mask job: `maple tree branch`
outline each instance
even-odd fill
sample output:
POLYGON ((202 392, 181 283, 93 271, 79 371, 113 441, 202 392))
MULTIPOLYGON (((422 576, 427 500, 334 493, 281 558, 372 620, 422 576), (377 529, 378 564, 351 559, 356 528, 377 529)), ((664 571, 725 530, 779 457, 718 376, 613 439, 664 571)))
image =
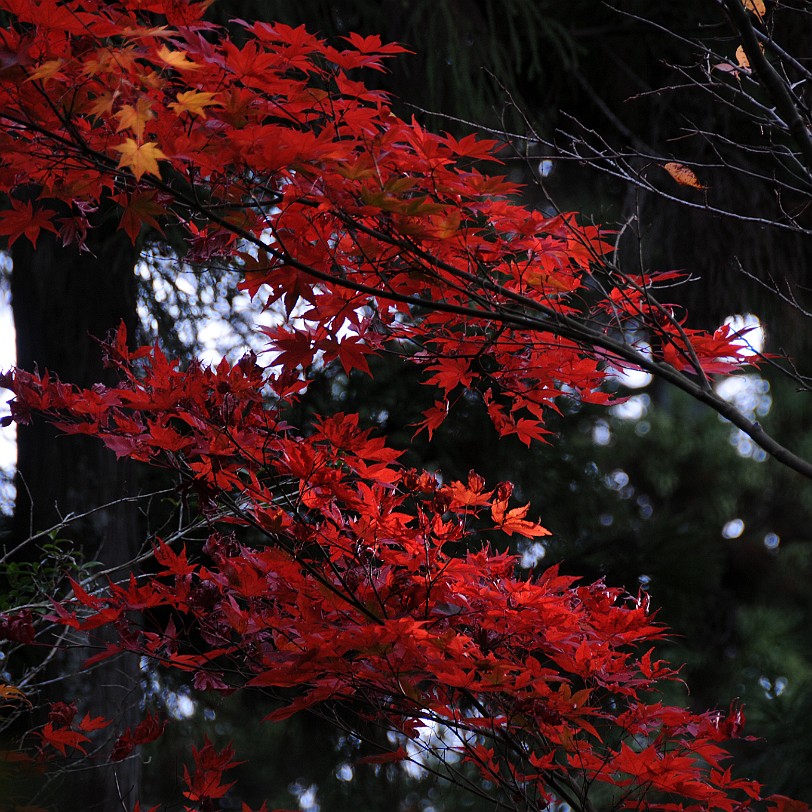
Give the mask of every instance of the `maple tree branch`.
POLYGON ((138 503, 154 497, 173 492, 174 488, 167 488, 144 494, 120 497, 79 513, 71 512, 64 516, 60 521, 48 528, 31 534, 9 550, 3 549, 3 553, 0 557, 0 565, 4 564, 17 556, 24 547, 42 538, 51 537, 59 531, 63 530, 73 522, 78 521, 121 504, 138 503))
POLYGON ((785 122, 789 132, 800 149, 805 161, 807 174, 812 174, 812 136, 798 111, 798 100, 791 92, 784 80, 767 59, 756 36, 750 15, 741 0, 717 0, 724 8, 733 26, 740 35, 743 47, 751 67, 757 72, 765 88, 773 99, 785 122))
MULTIPOLYGON (((485 312, 478 309, 448 303, 432 301, 393 292, 383 292, 379 289, 321 272, 290 257, 285 259, 294 267, 316 278, 371 295, 444 312, 489 319, 498 323, 548 332, 573 340, 585 346, 595 346, 607 352, 607 358, 619 357, 673 385, 711 408, 741 430, 778 461, 807 478, 812 480, 812 463, 800 457, 781 444, 765 431, 759 423, 751 420, 714 391, 692 381, 670 365, 647 357, 629 345, 616 341, 598 331, 587 327, 566 316, 557 314, 555 323, 544 323, 516 314, 501 312, 485 312)), ((255 244, 263 245, 258 239, 255 244)))
MULTIPOLYGON (((383 624, 383 619, 376 614, 349 589, 343 591, 320 573, 306 557, 297 553, 295 545, 283 543, 281 535, 271 533, 259 522, 241 507, 233 497, 224 491, 220 496, 231 512, 263 535, 271 539, 296 560, 308 573, 312 577, 326 589, 376 624, 383 624)), ((319 550, 328 566, 332 564, 329 560, 329 553, 319 544, 319 550)))
MULTIPOLYGON (((513 133, 505 134, 513 140, 524 139, 549 149, 548 160, 555 160, 588 162, 606 174, 637 186, 683 207, 719 215, 744 223, 755 223, 779 230, 805 234, 810 231, 791 216, 785 221, 715 204, 707 199, 700 201, 676 195, 646 178, 645 174, 650 165, 661 166, 672 159, 635 142, 635 149, 620 150, 612 146, 597 132, 572 118, 576 129, 559 128, 560 142, 546 139, 530 128, 532 138, 513 133)), ((622 9, 613 9, 618 13, 668 36, 676 42, 692 49, 700 49, 710 63, 709 69, 727 64, 736 73, 737 83, 729 85, 711 82, 707 84, 700 83, 683 68, 671 66, 687 78, 687 84, 649 90, 626 98, 631 100, 685 87, 698 88, 711 96, 715 103, 721 103, 738 113, 744 112, 759 126, 787 131, 789 124, 774 110, 743 88, 746 83, 758 88, 754 72, 731 61, 729 56, 715 54, 705 44, 685 36, 657 22, 622 9), (735 101, 728 96, 735 93, 735 101)), ((767 154, 782 154, 786 162, 790 162, 797 168, 795 174, 806 195, 809 184, 809 168, 788 150, 784 153, 779 145, 764 149, 767 154)), ((799 184, 790 183, 783 175, 794 170, 789 166, 784 166, 785 172, 754 174, 758 179, 776 188, 793 189, 799 184)), ((729 145, 746 153, 757 148, 736 142, 729 145)), ((809 134, 797 126, 796 119, 794 132, 804 140, 812 140, 809 134)), ((719 141, 719 134, 703 132, 700 127, 688 129, 719 141)), ((748 17, 742 6, 733 0, 730 4, 740 16, 748 17)), ((751 25, 752 32, 762 41, 770 38, 751 25)), ((785 97, 796 98, 785 81, 785 97)), ((784 81, 774 68, 773 76, 777 82, 784 81)), ((730 167, 741 172, 748 172, 747 166, 730 167)), ((723 6, 721 0, 717 0, 717 5, 723 6)), ((795 66, 790 57, 788 64, 795 66)), ((801 66, 801 75, 806 76, 801 66)), ((799 107, 804 105, 797 99, 799 107)), ((693 166, 705 165, 689 163, 693 166)))
MULTIPOLYGON (((74 579, 72 600, 55 602, 47 622, 75 629, 69 641, 100 644, 92 666, 125 649, 182 674, 200 691, 264 688, 287 704, 268 717, 276 721, 318 703, 413 738, 424 720, 448 726, 463 785, 506 804, 534 809, 563 800, 580 812, 591 812, 590 794, 613 806, 644 806, 652 793, 676 802, 700 789, 708 806, 730 808, 735 793, 715 742, 739 729, 716 716, 663 706, 650 697, 678 672, 638 648, 664 636, 644 602, 604 583, 579 584, 553 567, 533 578, 519 573, 517 557, 478 545, 477 529, 533 538, 548 531, 524 517, 530 505, 510 509, 511 484, 491 489, 477 473, 453 484, 400 465, 397 452, 353 414, 334 411, 297 435, 279 411, 301 394, 319 357, 367 372, 369 353, 426 344, 413 360, 429 369, 442 398, 424 414, 430 432, 456 391, 480 392, 499 436, 538 439, 545 408, 562 393, 605 402, 609 364, 652 370, 708 400, 718 397, 701 370, 729 370, 744 354, 727 329, 713 335, 684 328, 642 283, 605 264, 603 276, 593 265, 608 247, 595 228, 550 219, 509 199, 513 185, 478 173, 475 162, 489 158, 494 144, 431 134, 392 115, 383 97, 347 75, 401 48, 352 33, 343 52, 301 29, 257 23, 244 50, 200 20, 206 3, 172 5, 168 36, 137 0, 86 0, 77 19, 72 5, 56 0, 45 9, 19 3, 17 27, 32 35, 7 56, 12 80, 0 82, 5 104, 40 123, 9 136, 12 148, 3 157, 10 208, 0 212, 0 235, 36 242, 42 228, 85 246, 76 231, 108 194, 127 217, 123 226, 135 244, 143 227, 179 226, 190 238, 186 257, 229 259, 245 271, 243 290, 271 289, 263 312, 284 304, 287 318, 265 330, 279 356, 263 368, 254 357, 181 369, 157 347, 130 350, 124 324, 106 346, 121 384, 85 389, 19 370, 2 380, 18 396, 11 415, 23 423, 31 412, 44 414, 66 433, 92 434, 118 454, 178 471, 199 517, 190 523, 183 504, 176 533, 152 538, 155 569, 86 590, 74 579), (63 222, 47 202, 31 201, 20 178, 38 179, 41 192, 78 212, 63 222), (15 83, 15 60, 49 97, 34 100, 15 83), (101 69, 86 55, 109 41, 113 70, 101 69), (634 330, 653 332, 651 356, 634 349, 634 330), (268 208, 269 184, 280 188, 280 206, 268 208), (187 555, 187 541, 196 542, 201 521, 209 535, 187 555), (235 218, 221 201, 239 201, 235 218), (128 58, 115 59, 122 37, 128 58)), ((101 748, 87 735, 98 723, 60 700, 36 735, 42 750, 81 765, 101 748)), ((206 745, 193 751, 194 773, 184 768, 186 808, 214 808, 229 789, 222 774, 236 765, 233 748, 206 745)), ((22 640, 36 635, 31 614, 0 620, 0 633, 22 640)), ((742 805, 760 804, 756 787, 742 805)), ((399 760, 405 746, 380 761, 399 760)))
MULTIPOLYGON (((607 359, 620 358, 654 375, 708 406, 741 430, 776 460, 805 477, 812 480, 812 463, 798 456, 769 435, 759 423, 751 420, 713 391, 691 380, 670 365, 645 356, 634 348, 553 309, 508 290, 489 280, 473 277, 477 284, 514 299, 518 297, 523 305, 537 311, 549 320, 542 322, 525 315, 498 310, 485 310, 452 303, 429 300, 380 288, 316 269, 277 249, 171 185, 157 178, 145 176, 141 180, 170 195, 188 208, 288 265, 314 278, 367 295, 439 312, 490 320, 496 323, 554 334, 574 341, 587 348, 593 347, 605 351, 607 359)), ((117 169, 111 159, 86 148, 86 152, 112 173, 129 181, 130 175, 117 169)), ((27 122, 18 122, 77 150, 77 145, 27 122)), ((442 265, 457 274, 467 273, 452 266, 442 265)), ((390 237, 373 231, 374 236, 390 237)), ((364 228, 363 224, 355 222, 356 227, 364 228)))
MULTIPOLYGON (((670 365, 647 357, 629 345, 614 340, 602 333, 531 300, 522 302, 541 312, 552 321, 545 323, 517 314, 501 311, 486 311, 445 302, 432 301, 375 287, 317 270, 289 255, 282 255, 259 238, 203 207, 198 211, 216 223, 293 267, 315 278, 365 294, 432 310, 477 318, 485 318, 501 324, 548 332, 573 340, 587 347, 598 347, 609 353, 608 357, 617 356, 673 385, 711 408, 741 430, 779 462, 807 478, 812 480, 812 463, 800 457, 781 444, 765 431, 759 423, 751 420, 715 392, 695 383, 670 365)), ((485 279, 486 286, 501 287, 485 279)), ((164 184, 151 178, 150 183, 164 184)), ((514 293, 501 290, 506 295, 514 293)))
MULTIPOLYGON (((812 80, 812 72, 801 62, 779 45, 770 34, 762 31, 750 24, 750 28, 759 42, 763 43, 764 47, 770 50, 778 56, 782 62, 785 62, 790 65, 802 76, 808 80, 812 80)), ((793 97, 797 100, 800 101, 797 97, 793 97)))

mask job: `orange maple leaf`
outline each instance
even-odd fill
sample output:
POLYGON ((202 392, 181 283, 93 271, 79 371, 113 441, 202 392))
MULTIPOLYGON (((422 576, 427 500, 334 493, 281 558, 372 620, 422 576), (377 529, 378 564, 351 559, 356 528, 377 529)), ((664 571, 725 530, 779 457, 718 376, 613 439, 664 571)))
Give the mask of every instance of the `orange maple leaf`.
POLYGON ((0 687, 0 706, 6 706, 16 702, 22 703, 31 706, 31 702, 22 690, 15 686, 8 684, 2 684, 0 687))
POLYGON ((166 45, 162 45, 157 51, 158 57, 169 66, 177 70, 200 70, 202 66, 188 59, 185 51, 169 49, 166 45))
POLYGON ((176 97, 178 101, 169 105, 179 116, 184 112, 199 116, 204 119, 206 118, 205 107, 220 104, 214 100, 216 94, 211 92, 201 92, 193 91, 179 92, 176 97))
POLYGON ((493 519, 502 531, 509 535, 516 533, 525 537, 534 537, 551 535, 551 532, 537 523, 529 521, 524 518, 529 510, 530 504, 508 510, 508 498, 495 500, 492 505, 491 511, 493 519))
POLYGON ((111 113, 115 100, 119 94, 119 91, 106 91, 89 101, 87 105, 84 109, 85 114, 97 117, 107 115, 111 113))
POLYGON ((162 152, 156 143, 150 142, 139 144, 133 139, 127 139, 121 144, 112 148, 121 153, 118 168, 131 168, 138 181, 145 174, 151 174, 159 178, 161 177, 157 161, 162 159, 167 160, 167 156, 162 152))
POLYGON ((63 59, 55 59, 44 62, 29 75, 26 81, 45 80, 53 78, 65 79, 65 76, 59 72, 64 63, 63 59))
POLYGON ((749 70, 751 66, 750 65, 749 60, 744 50, 743 46, 739 46, 736 51, 735 57, 737 62, 740 67, 746 70, 749 70))
POLYGON ((130 129, 139 141, 143 138, 144 130, 147 122, 156 116, 151 109, 151 102, 145 97, 140 97, 134 106, 129 104, 123 105, 121 109, 113 116, 119 120, 118 132, 124 129, 130 129))

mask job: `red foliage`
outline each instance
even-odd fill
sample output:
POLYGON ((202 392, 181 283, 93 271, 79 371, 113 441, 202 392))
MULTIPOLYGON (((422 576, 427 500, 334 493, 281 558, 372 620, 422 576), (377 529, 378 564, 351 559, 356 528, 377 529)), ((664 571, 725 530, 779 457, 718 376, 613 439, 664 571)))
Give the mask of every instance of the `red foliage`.
POLYGON ((166 721, 160 721, 155 715, 149 714, 133 729, 129 729, 119 736, 114 745, 110 758, 113 762, 122 760, 130 755, 137 746, 150 743, 158 739, 162 734, 166 725, 166 721))
POLYGON ((11 615, 0 615, 0 640, 8 640, 20 643, 29 644, 34 643, 35 637, 34 616, 30 610, 23 610, 11 615))
MULTIPOLYGON (((427 474, 399 468, 396 453, 360 426, 356 415, 337 414, 321 419, 306 437, 277 422, 260 397, 269 380, 252 357, 211 369, 194 365, 182 374, 154 348, 134 372, 121 334, 111 353, 123 377, 121 386, 82 391, 19 370, 8 382, 20 399, 51 416, 64 430, 94 433, 115 450, 125 445, 132 457, 185 472, 213 516, 225 507, 231 528, 241 525, 262 534, 261 547, 241 540, 214 519, 208 542, 195 553, 155 540, 156 573, 90 594, 76 583, 74 607, 60 606, 54 619, 83 630, 109 623, 129 631, 101 657, 126 649, 193 676, 196 687, 209 691, 298 689, 268 718, 275 721, 324 702, 346 702, 367 719, 388 725, 419 746, 426 723, 444 724, 461 732, 457 747, 488 781, 520 782, 526 796, 541 805, 552 797, 571 798, 580 780, 621 788, 618 807, 669 808, 666 798, 681 797, 687 805, 732 810, 758 796, 758 784, 733 780, 723 766, 728 753, 719 745, 738 731, 742 712, 698 714, 648 701, 660 681, 677 678, 675 671, 636 647, 663 636, 644 603, 603 584, 582 585, 551 568, 534 580, 518 577, 515 558, 481 546, 490 520, 493 532, 537 535, 547 531, 525 518, 526 508, 509 508, 510 485, 487 489, 481 477, 440 485, 427 474), (172 632, 141 627, 142 612, 159 608, 170 611, 172 632), (446 552, 453 544, 478 538, 479 547, 461 556, 446 552), (164 429, 171 424, 178 440, 167 445, 164 429), (175 633, 174 629, 197 629, 194 640, 175 633)), ((233 763, 229 750, 217 757, 209 744, 196 754, 196 771, 187 773, 190 800, 226 793, 217 765, 233 763)), ((140 741, 137 729, 120 737, 114 757, 123 757, 140 741)), ((409 755, 405 748, 381 759, 409 755)))
POLYGON ((240 763, 233 761, 234 752, 230 746, 225 748, 221 752, 216 751, 209 741, 205 740, 203 747, 199 749, 193 748, 194 771, 190 773, 188 768, 184 766, 184 781, 188 789, 184 792, 184 796, 193 802, 205 802, 220 798, 224 796, 233 783, 223 784, 222 779, 224 772, 236 766, 240 763))
MULTIPOLYGON (((543 437, 542 414, 563 393, 599 404, 610 399, 601 388, 605 363, 621 352, 626 365, 646 359, 613 338, 630 318, 639 332, 649 326, 660 339, 653 359, 697 373, 731 369, 741 358, 741 348, 724 332, 712 338, 683 328, 671 310, 651 299, 654 277, 630 278, 609 270, 594 284, 595 262, 611 249, 597 228, 579 225, 571 213, 548 218, 511 200, 514 185, 480 171, 480 162, 497 162, 495 141, 432 134, 393 115, 385 96, 348 77, 360 67, 383 68, 383 59, 404 49, 352 35, 342 51, 297 28, 267 23, 245 24, 247 40, 239 46, 198 19, 202 3, 185 22, 159 28, 141 18, 143 2, 50 2, 35 12, 25 2, 0 1, 18 20, 5 34, 7 54, 0 90, 4 126, 0 132, 0 187, 11 196, 11 208, 0 213, 0 234, 35 241, 40 230, 58 228, 65 242, 81 242, 90 227, 88 217, 104 199, 121 208, 121 226, 134 240, 141 228, 173 223, 187 231, 191 261, 236 260, 245 271, 244 289, 288 313, 287 323, 266 329, 277 365, 287 377, 305 374, 316 358, 368 373, 367 357, 387 346, 423 366, 443 399, 425 415, 424 427, 431 432, 448 414, 448 401, 465 388, 484 398, 499 434, 515 434, 526 444, 543 437), (48 201, 67 202, 71 214, 58 220, 48 201), (28 200, 35 183, 39 200, 28 200)), ((155 3, 150 6, 177 20, 175 5, 155 3)))
MULTIPOLYGON (((630 319, 655 334, 653 361, 702 374, 730 369, 742 360, 734 335, 690 332, 646 291, 651 282, 607 272, 597 286, 595 264, 610 248, 599 231, 568 214, 549 218, 515 203, 511 184, 480 172, 478 161, 495 161, 496 142, 434 134, 392 115, 385 96, 349 76, 360 67, 382 70, 382 59, 404 49, 352 34, 342 50, 284 24, 248 23, 241 46, 201 20, 205 3, 78 0, 0 0, 14 22, 6 29, 0 85, 0 188, 12 202, 0 216, 0 234, 34 243, 42 229, 58 230, 64 241, 82 243, 90 213, 103 203, 118 206, 127 235, 173 223, 186 231, 192 261, 228 260, 244 269, 243 287, 278 314, 277 326, 268 329, 269 367, 249 354, 236 364, 181 369, 156 347, 129 353, 123 328, 105 350, 121 377, 120 385, 79 391, 44 374, 17 371, 2 380, 15 396, 11 413, 21 423, 40 412, 66 432, 94 435, 118 455, 174 470, 196 496, 211 531, 200 549, 154 540, 156 572, 99 588, 73 583, 73 600, 55 605, 52 620, 79 631, 109 626, 120 634, 94 661, 126 649, 189 677, 200 691, 262 690, 281 699, 270 721, 325 703, 345 703, 363 719, 399 733, 403 745, 377 760, 416 758, 429 724, 457 732, 449 748, 530 809, 558 799, 583 810, 602 786, 615 809, 750 809, 759 798, 759 784, 731 778, 722 745, 739 727, 742 712, 697 714, 652 701, 660 682, 678 677, 647 645, 664 635, 643 601, 600 582, 586 586, 552 568, 535 579, 519 575, 515 556, 493 552, 489 540, 548 533, 512 501, 509 483, 489 487, 473 471, 465 482, 438 483, 429 473, 402 469, 395 452, 350 414, 333 414, 297 431, 280 419, 281 407, 295 398, 316 360, 369 373, 367 357, 386 348, 423 367, 439 398, 420 425, 431 432, 447 417, 455 396, 466 389, 480 396, 500 436, 515 434, 526 444, 544 437, 543 415, 562 395, 605 404, 607 363, 647 362, 611 337, 630 319), (52 199, 70 207, 69 216, 54 220, 52 199), (142 623, 158 610, 167 624, 142 623)), ((231 747, 218 752, 207 740, 184 770, 187 801, 206 808, 229 791, 222 774, 236 765, 231 747)), ((63 706, 39 733, 44 747, 82 752, 99 722, 63 706)), ((150 717, 117 739, 113 760, 160 736, 163 724, 150 717)), ((28 636, 27 627, 3 620, 5 636, 28 636)), ((775 795, 773 809, 795 809, 775 795)))

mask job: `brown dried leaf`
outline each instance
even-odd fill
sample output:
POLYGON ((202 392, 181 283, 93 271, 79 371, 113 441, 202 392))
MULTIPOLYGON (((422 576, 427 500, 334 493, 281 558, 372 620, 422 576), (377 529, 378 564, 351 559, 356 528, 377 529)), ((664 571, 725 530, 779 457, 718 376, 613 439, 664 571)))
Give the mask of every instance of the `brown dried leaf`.
POLYGON ((5 707, 16 702, 25 704, 30 706, 31 703, 23 691, 15 686, 8 684, 0 684, 0 707, 5 707))
POLYGON ((697 189, 705 189, 706 187, 701 184, 693 171, 685 165, 675 162, 668 162, 662 166, 674 180, 681 185, 688 186, 697 189))
POLYGON ((746 70, 750 70, 750 65, 749 60, 744 50, 743 46, 739 46, 736 51, 735 56, 737 62, 740 67, 746 70))
POLYGON ((766 12, 764 0, 743 0, 743 4, 746 9, 752 12, 760 19, 762 19, 766 12))

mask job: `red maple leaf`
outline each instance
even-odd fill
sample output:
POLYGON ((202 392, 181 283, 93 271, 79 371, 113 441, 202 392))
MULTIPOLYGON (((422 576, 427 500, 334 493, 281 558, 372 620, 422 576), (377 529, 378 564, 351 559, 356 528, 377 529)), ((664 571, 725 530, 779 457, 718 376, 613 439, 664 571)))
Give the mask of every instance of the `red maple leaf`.
POLYGON ((11 202, 12 208, 0 212, 0 236, 8 236, 8 244, 10 248, 19 237, 24 236, 31 242, 32 246, 36 245, 41 229, 54 233, 57 231, 54 221, 57 214, 54 210, 39 206, 35 209, 30 201, 22 201, 12 197, 11 202))

